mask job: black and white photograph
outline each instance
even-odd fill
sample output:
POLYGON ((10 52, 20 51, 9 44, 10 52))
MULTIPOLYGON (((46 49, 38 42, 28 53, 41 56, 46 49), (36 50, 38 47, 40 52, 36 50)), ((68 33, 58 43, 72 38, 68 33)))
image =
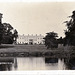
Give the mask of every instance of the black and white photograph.
POLYGON ((46 71, 52 71, 56 70, 57 71, 61 70, 64 71, 64 70, 73 71, 75 70, 75 2, 55 2, 57 1, 51 2, 44 2, 40 1, 36 2, 37 1, 29 2, 21 2, 23 1, 18 2, 14 1, 16 2, 0 2, 0 71, 3 72, 21 71, 42 71, 48 70, 46 71))

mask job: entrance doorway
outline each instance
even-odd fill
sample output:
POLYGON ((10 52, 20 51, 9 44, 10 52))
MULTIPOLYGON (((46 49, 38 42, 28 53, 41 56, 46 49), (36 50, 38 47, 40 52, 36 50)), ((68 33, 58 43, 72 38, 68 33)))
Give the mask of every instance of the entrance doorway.
POLYGON ((32 45, 33 45, 33 39, 29 39, 29 44, 32 45))

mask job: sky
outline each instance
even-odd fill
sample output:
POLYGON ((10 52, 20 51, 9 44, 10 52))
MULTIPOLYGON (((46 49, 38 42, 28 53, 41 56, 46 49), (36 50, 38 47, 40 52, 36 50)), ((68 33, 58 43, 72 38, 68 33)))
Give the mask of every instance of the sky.
POLYGON ((72 11, 74 11, 75 9, 75 2, 0 2, 0 13, 2 13, 3 14, 2 23, 10 23, 16 30, 17 28, 18 33, 21 34, 26 34, 24 35, 31 34, 29 35, 33 34, 33 35, 37 34, 40 35, 38 34, 46 35, 46 33, 54 31, 54 32, 58 33, 58 36, 61 37, 61 36, 64 37, 64 31, 66 28, 65 22, 64 24, 63 22, 69 19, 68 16, 72 15, 72 11))

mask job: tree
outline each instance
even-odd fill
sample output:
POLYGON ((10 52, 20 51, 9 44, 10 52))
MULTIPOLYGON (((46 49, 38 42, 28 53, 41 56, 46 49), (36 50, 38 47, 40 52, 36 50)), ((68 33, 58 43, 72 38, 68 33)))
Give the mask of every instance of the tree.
POLYGON ((0 44, 1 44, 3 37, 4 25, 3 27, 2 20, 2 15, 4 15, 0 13, 0 44))
POLYGON ((18 35, 18 33, 16 29, 12 32, 14 32, 12 36, 15 43, 16 43, 18 35))
POLYGON ((56 37, 58 37, 57 34, 58 33, 52 32, 48 32, 50 33, 45 33, 47 34, 44 39, 45 39, 45 46, 48 48, 46 49, 51 48, 57 48, 58 46, 56 37))
POLYGON ((4 43, 10 44, 11 43, 12 44, 15 40, 16 42, 17 36, 18 38, 18 33, 16 29, 15 29, 8 23, 2 23, 2 15, 4 15, 0 13, 0 45, 2 43, 6 44, 4 43))
POLYGON ((16 29, 15 29, 8 23, 3 23, 4 29, 3 38, 2 43, 7 44, 13 44, 11 43, 16 42, 17 36, 18 38, 18 33, 16 29))
POLYGON ((58 40, 58 44, 63 44, 63 38, 61 37, 56 40, 58 40))
POLYGON ((2 42, 4 30, 4 27, 2 23, 0 23, 0 45, 2 42))
POLYGON ((68 17, 72 18, 68 21, 63 22, 66 23, 67 29, 66 28, 65 33, 64 44, 67 45, 71 45, 75 46, 75 11, 73 11, 71 16, 68 17))

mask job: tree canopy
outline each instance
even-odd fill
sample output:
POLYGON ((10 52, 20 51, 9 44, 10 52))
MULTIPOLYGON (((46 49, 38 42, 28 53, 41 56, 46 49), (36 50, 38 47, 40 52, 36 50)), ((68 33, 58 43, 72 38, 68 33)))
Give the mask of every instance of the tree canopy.
POLYGON ((50 33, 45 33, 47 34, 44 39, 45 39, 45 46, 48 48, 57 48, 57 41, 56 37, 58 37, 57 34, 58 33, 52 32, 48 32, 50 33))
POLYGON ((68 17, 70 18, 72 18, 68 21, 63 22, 66 23, 67 29, 65 31, 65 36, 64 41, 65 39, 64 44, 67 45, 75 45, 75 11, 73 11, 71 16, 68 17))
POLYGON ((4 29, 3 37, 2 42, 2 43, 11 44, 14 42, 16 42, 17 36, 18 38, 18 33, 16 29, 15 29, 8 23, 3 23, 4 29))
POLYGON ((0 13, 0 44, 3 44, 1 43, 6 44, 12 44, 14 41, 15 43, 18 36, 18 34, 17 30, 12 27, 13 26, 8 23, 2 23, 2 17, 3 19, 2 15, 4 15, 0 13))

